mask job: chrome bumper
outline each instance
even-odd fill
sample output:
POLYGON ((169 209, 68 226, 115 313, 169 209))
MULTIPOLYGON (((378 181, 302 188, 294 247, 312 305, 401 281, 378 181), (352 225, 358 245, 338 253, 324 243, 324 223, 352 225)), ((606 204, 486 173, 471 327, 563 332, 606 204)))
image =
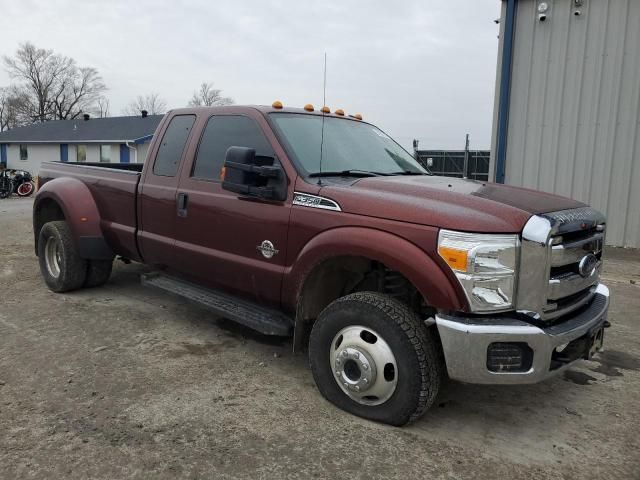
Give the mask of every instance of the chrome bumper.
POLYGON ((609 289, 600 283, 590 305, 579 313, 555 325, 543 328, 531 325, 516 318, 478 318, 453 316, 436 314, 436 323, 442 343, 449 377, 464 382, 480 384, 527 384, 540 382, 558 373, 574 362, 567 363, 557 368, 552 368, 552 356, 556 347, 570 343, 601 327, 606 322, 609 304, 609 289), (531 368, 523 372, 494 372, 489 370, 487 366, 488 347, 495 342, 517 342, 526 343, 533 352, 531 368))

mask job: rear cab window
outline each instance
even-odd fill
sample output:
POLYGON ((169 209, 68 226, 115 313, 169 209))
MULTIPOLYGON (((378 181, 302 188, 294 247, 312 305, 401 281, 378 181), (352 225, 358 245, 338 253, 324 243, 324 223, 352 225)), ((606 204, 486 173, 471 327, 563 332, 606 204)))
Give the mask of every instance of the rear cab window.
POLYGON ((162 140, 157 153, 153 168, 153 174, 160 176, 174 177, 177 173, 184 150, 196 117, 195 115, 177 115, 171 119, 170 123, 163 135, 162 140))

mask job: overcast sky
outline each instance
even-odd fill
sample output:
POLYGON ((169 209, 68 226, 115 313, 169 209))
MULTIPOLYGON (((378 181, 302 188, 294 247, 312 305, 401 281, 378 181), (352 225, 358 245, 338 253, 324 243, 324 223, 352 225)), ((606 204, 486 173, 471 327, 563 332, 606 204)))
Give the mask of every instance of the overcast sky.
MULTIPOLYGON (((408 147, 412 138, 419 138, 421 148, 464 148, 464 133, 471 133, 471 148, 489 148, 490 142, 498 35, 499 0, 384 0, 352 1, 346 0, 300 1, 193 0, 188 2, 137 0, 108 0, 58 1, 3 0, 1 9, 0 54, 13 54, 20 43, 27 41, 75 58, 81 66, 96 66, 107 85, 112 115, 120 115, 123 107, 137 95, 157 91, 171 107, 184 106, 201 81, 211 81, 239 104, 269 104, 278 98, 287 106, 322 105, 323 52, 328 54, 327 105, 352 113, 359 112, 408 147)), ((0 70, 0 87, 11 82, 5 70, 0 70)))

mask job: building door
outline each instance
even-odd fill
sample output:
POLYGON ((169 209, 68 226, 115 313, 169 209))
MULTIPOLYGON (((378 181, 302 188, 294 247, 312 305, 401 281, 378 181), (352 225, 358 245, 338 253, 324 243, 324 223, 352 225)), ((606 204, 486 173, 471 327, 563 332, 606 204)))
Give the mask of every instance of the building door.
POLYGON ((63 162, 68 162, 68 144, 60 144, 60 161, 63 162))
POLYGON ((120 144, 120 163, 130 163, 130 151, 129 147, 125 144, 120 144))
POLYGON ((7 145, 5 144, 0 144, 0 166, 7 168, 7 145))

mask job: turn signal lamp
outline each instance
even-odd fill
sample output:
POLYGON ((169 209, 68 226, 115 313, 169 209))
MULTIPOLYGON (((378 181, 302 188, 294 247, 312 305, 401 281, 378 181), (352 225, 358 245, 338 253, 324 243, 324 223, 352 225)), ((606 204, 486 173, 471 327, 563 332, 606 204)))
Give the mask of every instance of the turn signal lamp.
POLYGON ((306 104, 304 107, 305 110, 310 112, 314 111, 314 108, 312 104, 306 104))
POLYGON ((328 106, 324 106, 321 108, 321 112, 323 113, 327 113, 326 114, 330 113, 330 110, 328 106))
POLYGON ((272 108, 277 109, 282 109, 283 107, 283 105, 281 101, 277 100, 273 102, 272 107, 272 108))
POLYGON ((453 270, 461 272, 467 272, 468 256, 468 252, 464 250, 461 250, 441 245, 438 248, 438 253, 442 258, 453 270))
POLYGON ((338 109, 333 112, 337 115, 342 116, 344 116, 345 113, 344 112, 342 109, 338 109))

